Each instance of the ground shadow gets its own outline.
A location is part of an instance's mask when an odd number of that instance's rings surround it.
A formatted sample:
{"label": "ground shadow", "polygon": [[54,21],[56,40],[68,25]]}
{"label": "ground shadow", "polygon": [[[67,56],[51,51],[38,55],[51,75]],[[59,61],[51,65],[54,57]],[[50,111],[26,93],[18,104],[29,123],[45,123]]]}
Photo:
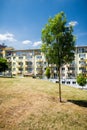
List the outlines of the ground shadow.
{"label": "ground shadow", "polygon": [[80,106],[85,107],[87,107],[87,101],[85,100],[68,100],[68,101]]}

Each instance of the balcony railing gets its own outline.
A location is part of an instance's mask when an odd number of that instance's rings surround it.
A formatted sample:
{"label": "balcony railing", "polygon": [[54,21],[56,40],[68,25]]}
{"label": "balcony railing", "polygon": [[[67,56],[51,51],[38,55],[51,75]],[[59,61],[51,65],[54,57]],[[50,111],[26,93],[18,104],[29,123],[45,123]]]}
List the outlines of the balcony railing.
{"label": "balcony railing", "polygon": [[38,68],[42,68],[44,66],[41,64],[37,64],[36,67]]}
{"label": "balcony railing", "polygon": [[86,65],[84,62],[84,64],[80,64],[80,67],[84,67],[85,69]]}

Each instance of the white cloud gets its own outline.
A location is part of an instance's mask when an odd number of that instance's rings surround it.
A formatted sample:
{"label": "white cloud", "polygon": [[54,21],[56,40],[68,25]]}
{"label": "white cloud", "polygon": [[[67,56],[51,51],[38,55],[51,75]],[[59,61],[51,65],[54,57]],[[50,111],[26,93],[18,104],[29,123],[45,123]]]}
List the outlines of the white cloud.
{"label": "white cloud", "polygon": [[13,37],[15,36],[11,33],[6,33],[4,34],[0,34],[0,41],[6,41],[13,42],[18,41]]}
{"label": "white cloud", "polygon": [[75,26],[79,23],[76,21],[72,21],[68,23],[70,24],[68,25]]}
{"label": "white cloud", "polygon": [[40,41],[36,41],[38,42],[34,42],[33,46],[35,47],[41,45],[43,43]]}
{"label": "white cloud", "polygon": [[31,44],[32,42],[28,40],[24,40],[26,41],[22,41],[22,44]]}

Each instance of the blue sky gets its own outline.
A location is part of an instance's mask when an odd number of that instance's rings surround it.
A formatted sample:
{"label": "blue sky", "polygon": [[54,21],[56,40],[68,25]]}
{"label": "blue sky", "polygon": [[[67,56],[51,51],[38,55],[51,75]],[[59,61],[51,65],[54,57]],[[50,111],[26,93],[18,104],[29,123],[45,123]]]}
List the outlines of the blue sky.
{"label": "blue sky", "polygon": [[87,0],[0,0],[0,44],[4,42],[7,46],[11,46],[17,49],[22,49],[39,48],[41,45],[41,31],[47,22],[49,17],[53,17],[58,13],[62,11],[64,11],[66,15],[67,19],[67,23],[73,24],[74,26],[74,33],[77,37],[76,45],[87,45]]}

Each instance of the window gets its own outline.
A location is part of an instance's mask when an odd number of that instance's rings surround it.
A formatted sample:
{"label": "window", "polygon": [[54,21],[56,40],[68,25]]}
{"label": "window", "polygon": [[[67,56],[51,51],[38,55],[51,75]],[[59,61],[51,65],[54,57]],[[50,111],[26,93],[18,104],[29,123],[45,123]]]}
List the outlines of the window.
{"label": "window", "polygon": [[66,69],[64,68],[62,68],[62,71]]}
{"label": "window", "polygon": [[62,84],[65,84],[65,81],[62,81]]}
{"label": "window", "polygon": [[17,56],[22,56],[23,52],[19,52],[21,51],[17,52],[16,53]]}
{"label": "window", "polygon": [[17,57],[13,57],[13,60],[17,59],[15,58]]}
{"label": "window", "polygon": [[67,81],[67,84],[70,84],[70,81]]}
{"label": "window", "polygon": [[37,71],[42,71],[42,69],[40,68],[36,68]]}
{"label": "window", "polygon": [[57,71],[58,70],[57,67],[54,67],[54,72],[56,70]]}
{"label": "window", "polygon": [[79,70],[86,71],[86,68],[83,67],[79,67]]}
{"label": "window", "polygon": [[62,76],[63,77],[66,75],[63,73]]}
{"label": "window", "polygon": [[41,59],[43,57],[41,55],[37,55],[36,57],[37,59]]}
{"label": "window", "polygon": [[76,70],[75,69],[74,67],[68,67],[68,71],[72,70]]}
{"label": "window", "polygon": [[26,57],[27,59],[31,59],[33,57],[31,55],[27,55]]}
{"label": "window", "polygon": [[48,63],[44,62],[44,66],[45,65]]}
{"label": "window", "polygon": [[78,48],[78,53],[84,53],[85,52],[85,48]]}
{"label": "window", "polygon": [[84,53],[80,54],[79,53],[79,58],[85,58],[86,56],[86,54],[82,54]]}
{"label": "window", "polygon": [[17,65],[15,64],[17,63],[13,62],[13,66]]}
{"label": "window", "polygon": [[73,80],[72,84],[76,84],[75,80],[74,82]]}
{"label": "window", "polygon": [[23,59],[23,57],[19,57],[19,59]]}
{"label": "window", "polygon": [[33,53],[36,55],[40,55],[42,53],[40,52],[42,51],[38,50]]}
{"label": "window", "polygon": [[31,73],[33,69],[31,68],[26,68],[26,72],[27,71]]}
{"label": "window", "polygon": [[19,65],[23,65],[23,62],[19,62]]}
{"label": "window", "polygon": [[23,68],[19,68],[19,71],[23,71]]}
{"label": "window", "polygon": [[42,63],[43,62],[36,62],[36,65],[40,65],[41,67]]}
{"label": "window", "polygon": [[30,61],[25,63],[27,64],[25,65],[32,65],[32,62]]}
{"label": "window", "polygon": [[11,52],[9,51],[10,52],[6,52],[6,56],[11,56]]}
{"label": "window", "polygon": [[17,68],[13,68],[13,71],[17,70],[15,69]]}
{"label": "window", "polygon": [[83,62],[79,61],[79,64]]}
{"label": "window", "polygon": [[84,61],[79,61],[79,64],[84,65],[86,65],[86,62]]}

